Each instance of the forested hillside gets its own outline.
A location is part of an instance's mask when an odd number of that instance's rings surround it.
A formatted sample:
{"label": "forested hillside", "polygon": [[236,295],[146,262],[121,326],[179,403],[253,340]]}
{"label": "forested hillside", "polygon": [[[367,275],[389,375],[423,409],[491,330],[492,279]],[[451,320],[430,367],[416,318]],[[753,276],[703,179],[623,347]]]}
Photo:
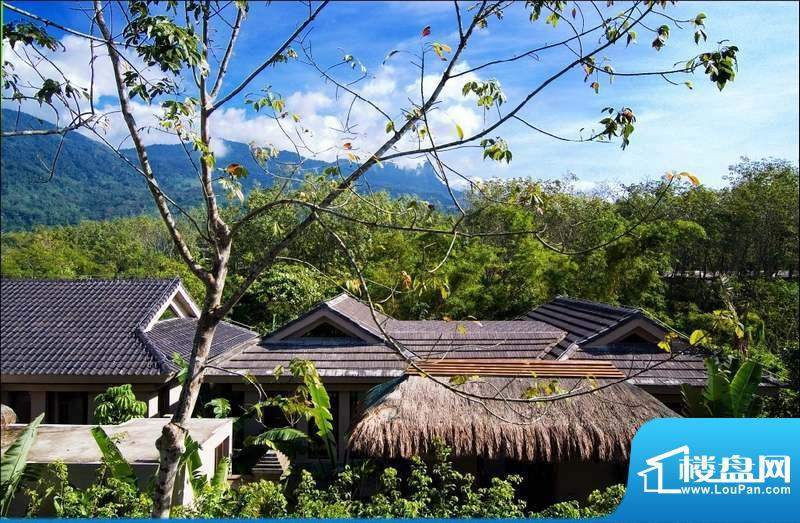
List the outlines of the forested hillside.
{"label": "forested hillside", "polygon": [[[66,136],[57,159],[55,177],[49,175],[61,138],[57,135],[3,138],[0,158],[2,199],[2,230],[26,229],[34,225],[56,225],[73,224],[85,219],[98,220],[156,212],[144,182],[129,165],[101,143],[72,131]],[[395,196],[412,193],[418,197],[441,205],[450,200],[446,188],[436,177],[429,165],[416,169],[403,169],[387,162],[382,168],[372,170],[359,186],[360,190],[386,191]],[[164,190],[181,205],[198,205],[200,192],[196,174],[198,154],[193,152],[191,161],[183,148],[177,145],[150,145],[148,153],[155,171],[164,174],[160,179]],[[251,173],[242,181],[245,193],[256,187],[269,187],[275,179],[263,170],[252,157],[248,144],[225,142],[226,154],[217,158],[221,165],[240,163]],[[27,114],[2,109],[2,129],[44,129],[52,126]],[[285,173],[289,164],[297,163],[299,158],[296,154],[283,151],[267,164],[267,168],[276,173]],[[303,170],[320,171],[331,164],[307,159],[303,165]],[[131,161],[136,164],[132,150],[125,150]]]}

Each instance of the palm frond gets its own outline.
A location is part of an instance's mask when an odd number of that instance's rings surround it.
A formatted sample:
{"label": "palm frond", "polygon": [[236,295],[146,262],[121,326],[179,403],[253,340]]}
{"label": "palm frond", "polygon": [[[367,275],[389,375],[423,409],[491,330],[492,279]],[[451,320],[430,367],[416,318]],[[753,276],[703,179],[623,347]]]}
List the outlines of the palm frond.
{"label": "palm frond", "polygon": [[6,516],[19,484],[27,466],[27,457],[35,439],[40,424],[45,414],[41,414],[31,422],[8,448],[0,461],[0,490],[2,490],[2,498],[0,498],[0,515]]}

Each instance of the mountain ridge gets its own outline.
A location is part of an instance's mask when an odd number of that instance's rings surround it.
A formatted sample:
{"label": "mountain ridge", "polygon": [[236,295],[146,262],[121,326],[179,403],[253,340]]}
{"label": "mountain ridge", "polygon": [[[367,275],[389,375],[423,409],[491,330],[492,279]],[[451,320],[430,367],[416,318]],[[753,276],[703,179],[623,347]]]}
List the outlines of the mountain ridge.
{"label": "mountain ridge", "polygon": [[[60,137],[56,135],[13,137],[4,138],[0,146],[0,227],[5,231],[28,229],[36,226],[70,225],[86,219],[100,220],[155,212],[155,207],[143,179],[124,161],[102,144],[78,133],[72,132],[65,137],[53,179],[48,181],[49,165],[58,147]],[[449,196],[446,186],[438,179],[429,163],[415,169],[405,169],[388,162],[381,167],[369,171],[356,190],[384,191],[395,197],[409,195],[449,208]],[[160,175],[159,181],[165,191],[181,205],[200,205],[200,187],[192,163],[180,144],[156,144],[146,147],[155,173],[175,173],[169,176]],[[218,156],[218,164],[237,162],[247,168],[250,174],[242,183],[245,194],[257,187],[269,187],[274,179],[262,171],[251,155],[247,144],[223,140],[225,153]],[[15,129],[46,129],[54,126],[29,114],[2,109],[2,131]],[[303,169],[319,171],[333,164],[315,159],[305,159]],[[301,158],[293,152],[281,151],[275,161],[275,167]],[[132,148],[122,152],[136,164],[136,158]],[[198,155],[193,153],[193,162],[197,163]]]}

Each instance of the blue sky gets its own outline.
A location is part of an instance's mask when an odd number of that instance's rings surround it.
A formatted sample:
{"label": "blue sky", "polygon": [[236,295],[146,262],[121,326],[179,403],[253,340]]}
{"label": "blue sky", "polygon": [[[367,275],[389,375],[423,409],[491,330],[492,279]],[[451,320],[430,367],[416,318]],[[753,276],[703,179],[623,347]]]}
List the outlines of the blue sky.
{"label": "blue sky", "polygon": [[[583,80],[583,72],[575,71],[554,82],[523,110],[526,119],[545,130],[577,138],[579,128],[597,128],[601,108],[631,106],[639,119],[630,146],[623,152],[617,143],[564,143],[511,123],[496,133],[508,141],[515,158],[508,167],[481,160],[479,149],[468,149],[448,154],[447,159],[469,176],[531,176],[537,178],[560,178],[570,172],[588,186],[603,181],[627,183],[657,177],[670,170],[691,171],[708,185],[723,186],[728,167],[742,157],[779,157],[798,162],[798,75],[798,3],[683,2],[665,11],[676,18],[692,18],[699,12],[707,13],[708,44],[695,46],[690,28],[680,31],[674,27],[667,46],[658,53],[649,46],[653,36],[639,30],[639,43],[627,48],[620,44],[604,53],[618,72],[668,68],[674,63],[716,46],[715,41],[727,39],[740,48],[737,78],[721,92],[699,71],[693,78],[673,77],[682,85],[674,86],[657,77],[602,80],[598,95]],[[381,103],[394,117],[417,93],[417,74],[402,52],[381,66],[386,53],[394,49],[418,51],[421,44],[420,29],[429,24],[433,32],[427,40],[454,44],[456,29],[452,2],[334,2],[324,10],[306,41],[311,44],[316,61],[325,66],[333,63],[350,53],[366,66],[370,78],[358,85]],[[355,110],[356,132],[346,137],[331,130],[344,117],[346,102],[307,65],[294,63],[267,70],[247,93],[269,86],[287,98],[287,109],[300,114],[320,157],[327,160],[342,140],[351,140],[357,151],[370,152],[383,136],[385,119],[363,107]],[[288,33],[305,12],[305,7],[295,2],[277,2],[269,6],[252,4],[223,93],[252,70]],[[469,67],[565,37],[569,30],[562,22],[556,30],[540,21],[531,24],[521,4],[476,36],[463,57]],[[540,61],[525,60],[480,71],[478,79],[498,78],[512,105],[556,69],[572,58],[569,50],[561,49],[539,54]],[[283,147],[274,127],[265,118],[246,109],[240,96],[214,119],[214,133],[221,138],[243,141],[273,142]],[[447,97],[433,126],[443,139],[454,139],[456,122],[468,133],[481,128],[481,115],[472,101],[461,97],[459,83]],[[88,30],[90,23],[77,2],[10,2],[80,30]],[[62,59],[78,71],[85,58],[74,44]],[[116,103],[108,90],[98,101],[111,108]],[[225,26],[220,27],[219,47],[224,44]],[[691,80],[695,89],[690,90],[680,82]],[[434,72],[444,64],[428,62]],[[655,16],[648,25],[666,22]],[[140,107],[143,119],[148,109]]]}

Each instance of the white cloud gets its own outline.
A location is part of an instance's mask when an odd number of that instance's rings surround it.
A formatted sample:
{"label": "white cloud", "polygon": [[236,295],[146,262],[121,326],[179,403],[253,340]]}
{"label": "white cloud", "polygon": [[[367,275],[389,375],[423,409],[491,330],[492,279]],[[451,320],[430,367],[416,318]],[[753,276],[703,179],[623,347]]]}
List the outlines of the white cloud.
{"label": "white cloud", "polygon": [[[298,145],[300,154],[328,161],[354,154],[363,159],[374,153],[386,141],[386,116],[367,103],[358,100],[351,108],[352,96],[329,84],[317,90],[295,92],[286,97],[286,117],[280,120],[280,125],[270,116],[263,114],[254,115],[245,109],[232,107],[218,110],[212,117],[212,134],[226,140],[275,146],[281,149],[292,150]],[[473,102],[461,96],[461,87],[465,81],[480,79],[472,73],[451,81],[442,93],[441,102],[429,114],[430,130],[438,143],[457,139],[456,123],[468,135],[477,132],[482,126],[482,115]],[[401,109],[409,106],[408,93],[419,87],[419,80],[413,80],[413,70],[406,71],[390,64],[378,68],[372,78],[350,87],[389,113],[398,127],[403,120]],[[396,162],[406,167],[418,167],[426,161],[425,156],[407,156]],[[398,146],[398,150],[410,150],[416,148],[418,142],[415,136],[408,135]],[[448,162],[452,161],[457,168],[466,168],[467,164],[462,161],[464,154],[445,156]],[[346,150],[342,147],[345,142],[351,143],[352,149]],[[300,118],[297,123],[291,118],[296,113]],[[436,78],[432,77],[425,82],[433,82]]]}
{"label": "white cloud", "polygon": [[[19,78],[18,84],[26,94],[32,94],[36,89],[25,86],[41,86],[44,77],[62,82],[65,77],[72,86],[91,92],[98,120],[94,130],[113,146],[132,147],[127,128],[119,112],[119,105],[107,102],[117,97],[116,83],[111,72],[111,64],[104,46],[74,35],[67,35],[60,39],[61,46],[55,51],[42,51],[52,63],[37,57],[32,53],[25,54],[25,46],[18,44],[14,50],[7,42],[3,41],[3,58],[13,64],[13,71]],[[52,101],[55,111],[46,104],[40,104],[33,100],[24,100],[21,107],[24,112],[58,125],[65,125],[72,120],[72,112],[79,111],[85,113],[91,110],[90,100],[82,98],[66,107],[54,97]],[[173,143],[177,141],[175,137],[156,129],[161,108],[157,105],[152,106],[137,100],[131,100],[132,112],[138,127],[143,129],[142,136],[145,143]],[[155,76],[136,55],[122,51],[124,55],[147,79]],[[94,132],[81,128],[80,133],[99,141],[103,141]],[[124,69],[130,67],[123,61]],[[94,62],[94,74],[91,66]],[[29,61],[36,67],[30,66]]]}
{"label": "white cloud", "polygon": [[369,99],[384,99],[394,94],[396,90],[397,85],[395,77],[398,73],[396,68],[389,66],[382,66],[379,70],[375,77],[369,80],[361,90],[360,94]]}
{"label": "white cloud", "polygon": [[287,107],[290,107],[293,112],[301,115],[306,114],[314,114],[324,109],[327,109],[334,105],[334,101],[326,94],[317,90],[316,92],[296,92],[290,95],[287,99]]}
{"label": "white cloud", "polygon": [[211,149],[214,153],[217,159],[223,158],[227,156],[229,152],[229,148],[226,144],[224,140],[217,138],[212,138],[210,143]]}
{"label": "white cloud", "polygon": [[[454,79],[449,80],[441,92],[439,99],[447,101],[458,101],[470,99],[462,94],[463,85],[468,82],[482,80],[476,73],[469,72]],[[434,90],[440,78],[441,74],[426,74],[423,79],[423,84],[425,96],[428,97]],[[405,87],[405,91],[411,99],[419,100],[420,94],[420,83],[418,78],[411,84]],[[453,74],[461,73],[471,68],[467,62],[461,62],[454,67]]]}

